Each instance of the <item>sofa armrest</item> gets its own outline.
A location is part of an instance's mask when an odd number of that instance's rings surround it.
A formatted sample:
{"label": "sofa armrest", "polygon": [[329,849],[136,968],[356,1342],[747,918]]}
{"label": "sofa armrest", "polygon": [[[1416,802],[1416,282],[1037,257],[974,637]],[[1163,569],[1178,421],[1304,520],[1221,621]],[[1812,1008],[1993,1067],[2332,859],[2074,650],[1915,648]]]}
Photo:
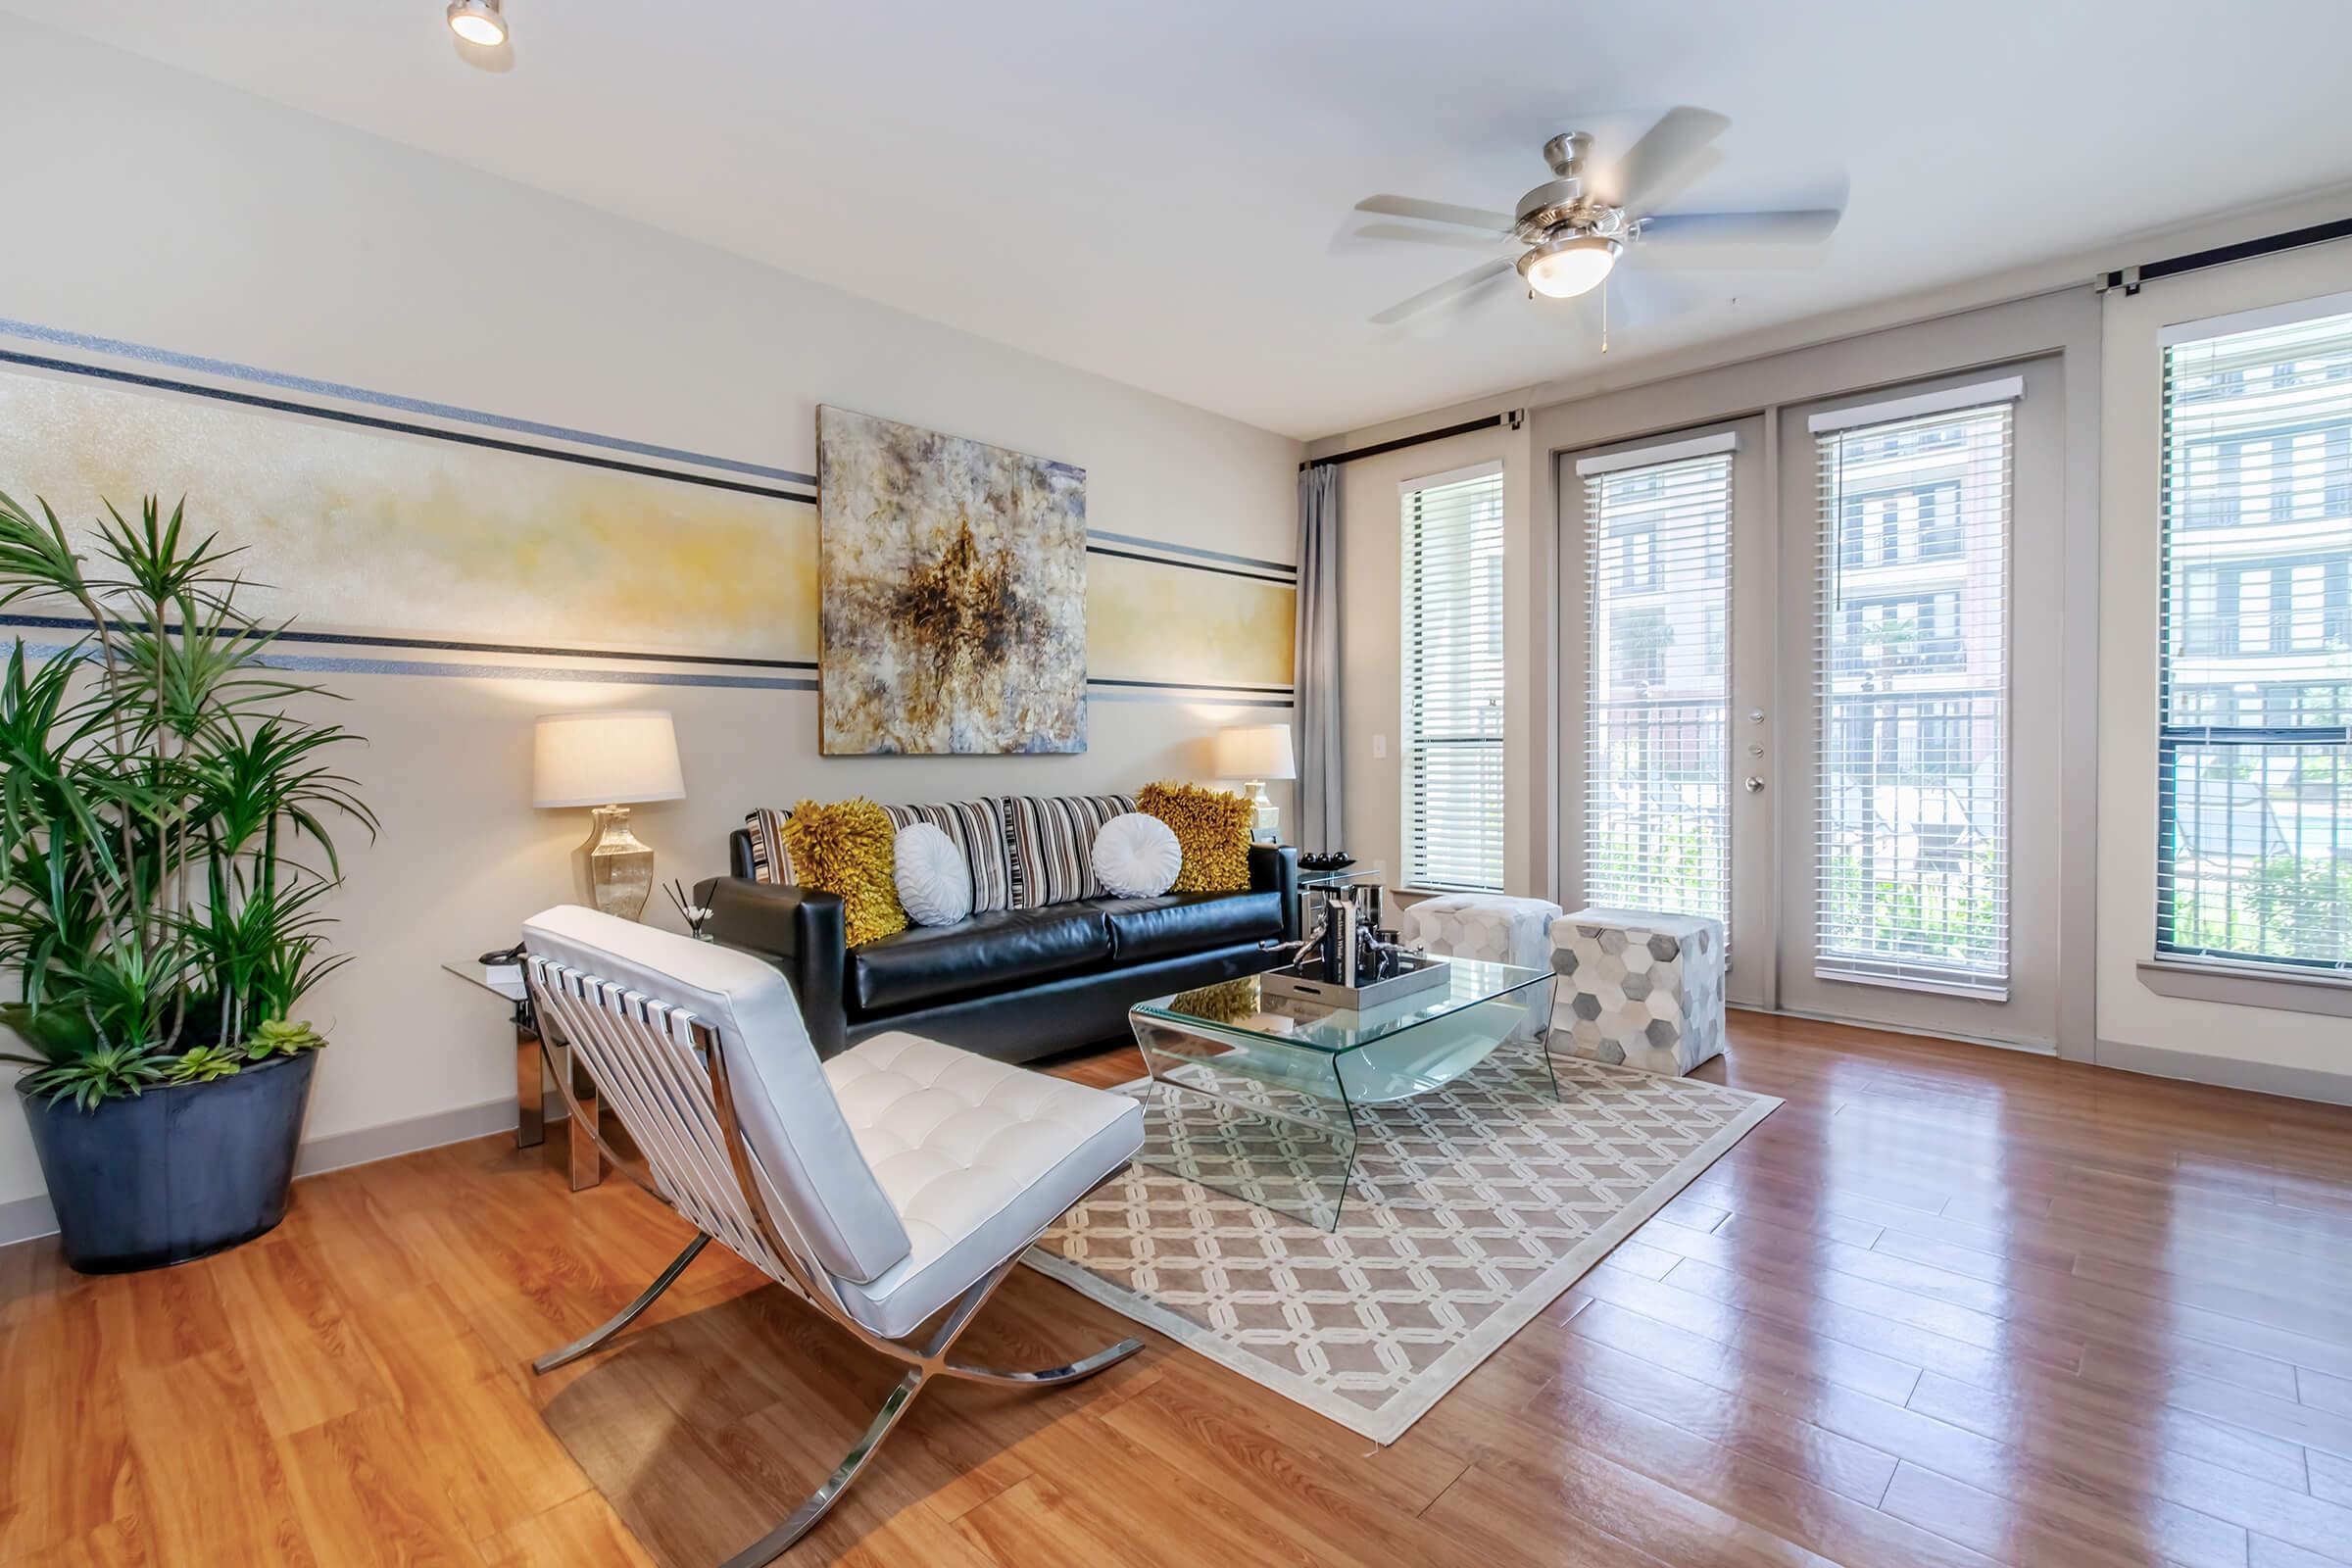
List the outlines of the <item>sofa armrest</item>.
{"label": "sofa armrest", "polygon": [[846,917],[841,898],[830,892],[765,883],[733,876],[706,880],[696,887],[697,902],[712,911],[705,929],[716,942],[754,954],[780,967],[794,988],[808,1032],[820,1057],[832,1055],[846,1047],[847,1023],[843,993],[846,965]]}
{"label": "sofa armrest", "polygon": [[1249,857],[1252,891],[1272,891],[1278,895],[1281,906],[1282,937],[1283,942],[1296,942],[1299,939],[1298,918],[1298,851],[1295,847],[1252,843],[1249,848]]}

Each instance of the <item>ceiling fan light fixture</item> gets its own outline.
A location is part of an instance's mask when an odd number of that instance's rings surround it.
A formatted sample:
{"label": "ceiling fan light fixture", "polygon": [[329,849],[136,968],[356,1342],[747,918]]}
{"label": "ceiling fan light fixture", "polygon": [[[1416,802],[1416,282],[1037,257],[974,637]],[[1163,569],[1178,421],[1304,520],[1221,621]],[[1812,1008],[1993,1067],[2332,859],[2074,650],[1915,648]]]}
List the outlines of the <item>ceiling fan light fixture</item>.
{"label": "ceiling fan light fixture", "polygon": [[1596,235],[1568,235],[1545,240],[1523,253],[1516,268],[1531,289],[1549,298],[1569,298],[1582,295],[1598,286],[1609,274],[1622,248],[1620,241]]}
{"label": "ceiling fan light fixture", "polygon": [[446,10],[446,20],[452,31],[465,42],[487,48],[496,48],[506,43],[510,34],[502,7],[503,0],[450,0]]}

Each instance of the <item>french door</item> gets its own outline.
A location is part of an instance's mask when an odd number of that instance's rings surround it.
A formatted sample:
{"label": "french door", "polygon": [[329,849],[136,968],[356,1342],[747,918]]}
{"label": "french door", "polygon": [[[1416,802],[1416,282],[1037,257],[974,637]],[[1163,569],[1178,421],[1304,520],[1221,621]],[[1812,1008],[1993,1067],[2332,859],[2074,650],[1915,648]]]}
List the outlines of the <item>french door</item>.
{"label": "french door", "polygon": [[2061,438],[2056,366],[2037,363],[1824,401],[1561,458],[1563,894],[1572,905],[1698,912],[1726,921],[1733,1004],[2043,1047],[2056,1033],[2055,951]]}

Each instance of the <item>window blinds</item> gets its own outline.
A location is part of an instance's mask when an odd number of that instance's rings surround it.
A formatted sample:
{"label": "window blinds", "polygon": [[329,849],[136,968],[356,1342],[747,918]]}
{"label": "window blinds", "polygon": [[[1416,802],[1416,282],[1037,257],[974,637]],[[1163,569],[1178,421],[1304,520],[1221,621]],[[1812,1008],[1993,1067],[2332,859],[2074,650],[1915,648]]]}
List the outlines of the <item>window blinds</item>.
{"label": "window blinds", "polygon": [[2005,996],[2008,966],[2007,710],[2007,600],[2015,381],[1817,418],[1821,551],[1818,651],[1817,975],[1994,998]]}
{"label": "window blinds", "polygon": [[1503,880],[1504,806],[1503,700],[1503,490],[1498,465],[1410,482],[1401,488],[1404,556],[1404,779],[1406,886],[1444,890],[1500,891]]}
{"label": "window blinds", "polygon": [[1590,906],[1699,914],[1729,923],[1728,633],[1733,459],[1728,438],[1693,442],[1579,464],[1585,491],[1588,628],[1584,898]]}
{"label": "window blinds", "polygon": [[[2162,514],[2164,535],[2159,750],[2158,952],[2352,973],[2352,313],[2309,317],[2183,328],[2164,351]],[[2315,307],[2344,311],[2340,298]]]}

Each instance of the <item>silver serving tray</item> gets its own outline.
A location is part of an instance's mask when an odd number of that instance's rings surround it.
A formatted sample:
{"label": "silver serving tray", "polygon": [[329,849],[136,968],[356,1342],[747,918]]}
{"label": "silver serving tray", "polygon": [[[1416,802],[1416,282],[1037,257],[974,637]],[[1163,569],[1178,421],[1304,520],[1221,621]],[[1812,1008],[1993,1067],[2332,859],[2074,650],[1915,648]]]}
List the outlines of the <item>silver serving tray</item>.
{"label": "silver serving tray", "polygon": [[1408,952],[1401,956],[1406,966],[1395,976],[1352,987],[1326,982],[1318,972],[1308,973],[1294,965],[1268,971],[1260,976],[1263,995],[1295,998],[1335,1006],[1360,1010],[1447,984],[1450,961]]}

